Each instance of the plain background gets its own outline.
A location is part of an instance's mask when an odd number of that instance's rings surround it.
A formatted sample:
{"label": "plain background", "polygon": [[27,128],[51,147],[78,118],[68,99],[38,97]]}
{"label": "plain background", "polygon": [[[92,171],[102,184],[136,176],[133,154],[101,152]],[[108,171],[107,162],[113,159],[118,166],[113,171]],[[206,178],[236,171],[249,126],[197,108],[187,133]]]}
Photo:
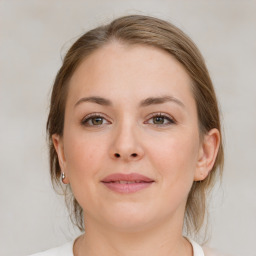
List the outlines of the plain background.
{"label": "plain background", "polygon": [[223,183],[221,188],[216,189],[212,201],[211,212],[212,238],[209,245],[236,256],[240,255],[255,256],[256,230],[256,88],[255,80],[256,68],[256,1],[242,1],[178,0],[131,0],[127,1],[113,0],[104,1],[100,0],[87,1],[47,0],[35,1],[6,0],[0,2],[0,71],[0,242],[0,256],[21,256],[59,245],[74,238],[78,233],[71,225],[61,196],[56,195],[51,186],[49,174],[45,129],[50,91],[55,76],[61,64],[61,59],[75,39],[87,30],[120,16],[134,13],[156,16],[170,21],[182,29],[195,41],[205,58],[221,105],[225,135],[225,144],[226,160]]}

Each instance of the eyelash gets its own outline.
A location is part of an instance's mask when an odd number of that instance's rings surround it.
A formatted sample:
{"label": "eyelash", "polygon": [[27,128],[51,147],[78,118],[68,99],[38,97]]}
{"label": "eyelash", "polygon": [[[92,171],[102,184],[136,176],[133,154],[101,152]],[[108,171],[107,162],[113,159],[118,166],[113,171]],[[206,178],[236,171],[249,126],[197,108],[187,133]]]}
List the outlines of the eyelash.
{"label": "eyelash", "polygon": [[88,127],[93,126],[100,126],[103,124],[99,125],[91,125],[93,124],[88,125],[88,122],[94,118],[99,118],[106,119],[102,114],[98,113],[94,113],[87,115],[81,122],[81,124],[84,126],[90,126]]}
{"label": "eyelash", "polygon": [[[150,115],[150,119],[149,117],[146,122],[147,122],[153,118],[157,117],[161,117],[168,121],[168,123],[166,124],[152,124],[150,125],[161,126],[167,126],[169,125],[176,124],[176,122],[173,118],[166,114],[162,113],[153,113]],[[92,113],[85,117],[81,122],[82,125],[85,126],[91,127],[96,126],[101,126],[105,124],[96,125],[90,124],[87,123],[90,121],[94,118],[101,118],[106,120],[106,119],[102,114],[98,113]]]}
{"label": "eyelash", "polygon": [[166,126],[174,124],[176,124],[176,121],[170,116],[166,114],[162,113],[158,112],[160,113],[154,113],[150,114],[150,118],[146,120],[148,121],[147,122],[151,119],[157,117],[161,117],[168,121],[168,123],[166,124],[153,124],[151,125],[162,126]]}

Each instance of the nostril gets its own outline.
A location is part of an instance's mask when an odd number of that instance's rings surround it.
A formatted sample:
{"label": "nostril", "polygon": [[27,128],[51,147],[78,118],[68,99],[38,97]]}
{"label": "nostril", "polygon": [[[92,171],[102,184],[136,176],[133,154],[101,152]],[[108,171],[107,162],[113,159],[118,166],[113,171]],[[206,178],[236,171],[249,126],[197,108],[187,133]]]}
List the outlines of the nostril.
{"label": "nostril", "polygon": [[[122,156],[118,153],[116,153],[113,155],[117,158],[120,158]],[[132,158],[133,156],[133,158],[138,156],[138,154],[136,153],[134,153],[130,155]]]}

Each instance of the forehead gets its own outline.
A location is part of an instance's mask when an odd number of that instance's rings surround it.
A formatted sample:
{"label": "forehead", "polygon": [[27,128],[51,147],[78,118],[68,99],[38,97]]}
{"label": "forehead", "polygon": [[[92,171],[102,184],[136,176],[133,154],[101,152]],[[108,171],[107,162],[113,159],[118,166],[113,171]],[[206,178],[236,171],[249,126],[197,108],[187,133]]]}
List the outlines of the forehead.
{"label": "forehead", "polygon": [[110,98],[118,100],[117,95],[121,98],[132,98],[147,97],[171,93],[173,96],[183,98],[193,98],[191,87],[191,80],[183,66],[171,55],[165,51],[152,46],[140,45],[132,45],[122,44],[118,42],[111,42],[94,52],[85,59],[81,63],[71,78],[69,92],[68,100],[75,100],[82,96],[86,96],[99,95],[103,97]]}

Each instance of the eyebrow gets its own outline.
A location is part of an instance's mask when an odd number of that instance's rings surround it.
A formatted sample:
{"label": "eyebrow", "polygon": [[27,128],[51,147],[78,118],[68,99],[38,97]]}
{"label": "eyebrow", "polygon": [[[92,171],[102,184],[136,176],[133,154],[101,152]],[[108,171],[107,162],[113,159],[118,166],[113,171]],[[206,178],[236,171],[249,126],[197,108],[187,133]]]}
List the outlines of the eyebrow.
{"label": "eyebrow", "polygon": [[151,105],[158,104],[162,104],[166,102],[173,102],[177,104],[182,107],[185,107],[185,105],[178,99],[172,96],[163,96],[161,97],[150,97],[144,100],[140,103],[140,107],[145,107]]}
{"label": "eyebrow", "polygon": [[[158,104],[162,104],[168,102],[173,102],[177,104],[182,107],[185,107],[185,105],[178,99],[172,96],[170,96],[166,95],[168,96],[154,97],[150,97],[145,99],[140,102],[139,107],[146,107],[152,105]],[[89,97],[84,97],[78,100],[76,104],[75,103],[75,107],[80,104],[84,102],[89,102],[94,103],[105,106],[113,106],[113,103],[108,99],[102,97],[96,96],[93,96]]]}
{"label": "eyebrow", "polygon": [[80,99],[80,101],[79,99],[75,105],[75,107],[83,102],[90,102],[105,106],[112,106],[112,102],[109,100],[101,97],[95,96],[91,96],[93,97],[86,97]]}

